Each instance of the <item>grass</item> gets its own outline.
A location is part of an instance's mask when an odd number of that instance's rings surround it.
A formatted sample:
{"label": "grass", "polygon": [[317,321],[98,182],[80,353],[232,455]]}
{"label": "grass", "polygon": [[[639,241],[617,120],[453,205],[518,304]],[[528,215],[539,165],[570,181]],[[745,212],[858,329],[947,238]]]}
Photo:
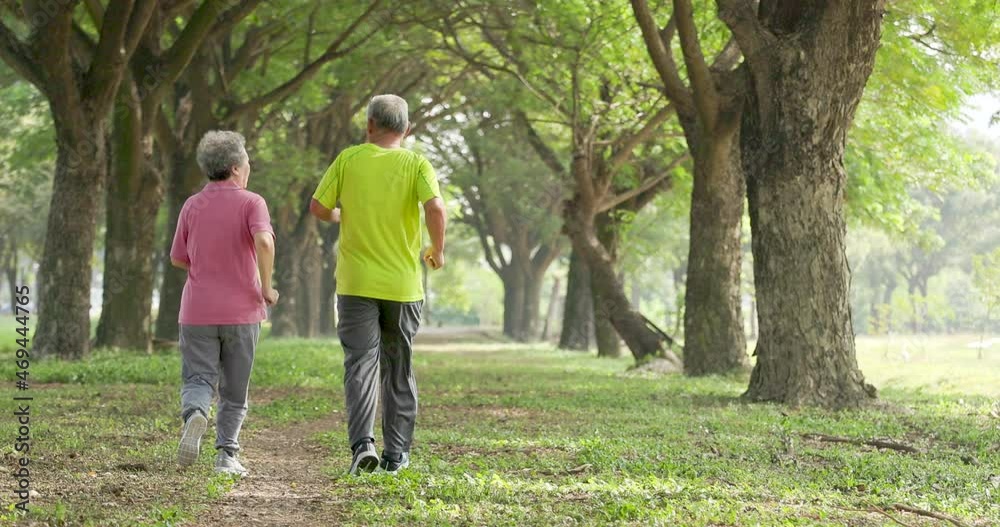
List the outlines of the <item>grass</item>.
{"label": "grass", "polygon": [[[896,502],[953,515],[975,526],[1000,525],[1000,422],[996,416],[998,350],[981,361],[963,347],[966,338],[927,338],[905,361],[893,344],[859,338],[859,360],[868,378],[881,388],[882,405],[853,413],[742,404],[737,398],[746,384],[746,376],[688,379],[678,376],[655,378],[625,375],[628,359],[610,360],[531,346],[478,342],[431,345],[419,349],[414,360],[422,399],[412,469],[397,477],[376,474],[360,478],[344,476],[348,462],[344,427],[319,431],[312,439],[327,447],[319,460],[329,478],[328,500],[344,504],[341,518],[327,518],[332,525],[759,525],[896,526],[887,516],[868,510],[876,506],[909,525],[938,525],[937,521],[888,509]],[[241,483],[211,475],[210,451],[194,470],[178,471],[173,464],[179,426],[178,357],[175,349],[149,357],[103,350],[80,362],[40,361],[31,366],[34,385],[32,470],[34,487],[40,494],[18,525],[179,525]],[[343,410],[341,351],[332,341],[263,340],[255,363],[245,448],[253,449],[253,432],[271,427],[292,427]],[[803,433],[892,438],[918,447],[922,453],[912,454],[806,439]],[[14,379],[10,348],[0,350],[0,378]],[[13,418],[0,419],[0,437],[14,439]],[[3,446],[4,463],[13,471],[13,447]],[[0,523],[16,518],[0,508]]]}

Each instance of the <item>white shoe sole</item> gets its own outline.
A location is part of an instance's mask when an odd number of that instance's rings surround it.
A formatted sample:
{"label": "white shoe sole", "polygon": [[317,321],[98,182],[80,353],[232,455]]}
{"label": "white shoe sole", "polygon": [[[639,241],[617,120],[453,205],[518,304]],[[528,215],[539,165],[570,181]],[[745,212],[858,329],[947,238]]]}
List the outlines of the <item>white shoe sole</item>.
{"label": "white shoe sole", "polygon": [[244,477],[248,475],[248,471],[245,470],[241,471],[237,469],[231,468],[216,467],[214,470],[216,474],[217,473],[229,474]]}
{"label": "white shoe sole", "polygon": [[195,413],[185,424],[178,449],[178,464],[183,467],[192,465],[197,459],[199,455],[201,439],[207,429],[208,422],[206,418],[199,413]]}

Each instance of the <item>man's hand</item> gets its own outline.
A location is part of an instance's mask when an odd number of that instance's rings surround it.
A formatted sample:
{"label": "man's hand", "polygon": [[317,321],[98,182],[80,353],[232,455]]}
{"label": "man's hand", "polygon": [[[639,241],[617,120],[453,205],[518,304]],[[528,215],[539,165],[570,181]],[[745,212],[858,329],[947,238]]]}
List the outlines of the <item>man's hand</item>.
{"label": "man's hand", "polygon": [[440,269],[444,266],[445,260],[443,250],[434,248],[429,248],[424,251],[423,259],[432,270],[436,270]]}
{"label": "man's hand", "polygon": [[271,306],[275,305],[278,301],[279,296],[279,292],[272,288],[268,288],[262,291],[265,302],[267,305]]}

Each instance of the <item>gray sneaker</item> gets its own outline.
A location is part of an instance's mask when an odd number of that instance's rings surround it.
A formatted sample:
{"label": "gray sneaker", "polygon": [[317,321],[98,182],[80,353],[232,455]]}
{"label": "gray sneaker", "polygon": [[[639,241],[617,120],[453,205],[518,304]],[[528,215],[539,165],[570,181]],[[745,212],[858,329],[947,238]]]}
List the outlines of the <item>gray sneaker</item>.
{"label": "gray sneaker", "polygon": [[391,454],[384,452],[379,466],[388,474],[398,474],[400,470],[408,468],[410,464],[409,453],[395,454]]}
{"label": "gray sneaker", "polygon": [[357,447],[353,455],[352,464],[349,471],[349,475],[356,475],[362,472],[373,472],[379,465],[379,459],[374,444],[370,442],[365,442]]}
{"label": "gray sneaker", "polygon": [[196,410],[187,420],[184,425],[181,438],[178,449],[178,464],[183,467],[189,466],[197,460],[199,454],[201,439],[207,429],[208,423],[206,417]]}
{"label": "gray sneaker", "polygon": [[241,476],[245,476],[249,473],[239,461],[236,456],[231,454],[224,449],[220,449],[216,459],[215,468],[215,473],[223,473]]}

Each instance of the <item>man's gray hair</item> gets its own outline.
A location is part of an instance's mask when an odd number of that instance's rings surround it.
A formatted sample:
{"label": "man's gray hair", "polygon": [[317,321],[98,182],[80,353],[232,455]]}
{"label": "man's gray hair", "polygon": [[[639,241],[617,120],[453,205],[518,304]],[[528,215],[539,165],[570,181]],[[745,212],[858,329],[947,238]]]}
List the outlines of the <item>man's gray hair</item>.
{"label": "man's gray hair", "polygon": [[371,100],[367,109],[367,118],[372,120],[376,127],[396,132],[402,134],[406,132],[409,125],[408,116],[408,106],[406,101],[402,98],[396,95],[391,94],[375,95]]}
{"label": "man's gray hair", "polygon": [[197,147],[196,155],[198,165],[206,176],[213,181],[221,181],[230,177],[232,168],[239,165],[248,160],[248,155],[245,149],[245,139],[243,135],[232,131],[216,131],[208,131],[201,139]]}

